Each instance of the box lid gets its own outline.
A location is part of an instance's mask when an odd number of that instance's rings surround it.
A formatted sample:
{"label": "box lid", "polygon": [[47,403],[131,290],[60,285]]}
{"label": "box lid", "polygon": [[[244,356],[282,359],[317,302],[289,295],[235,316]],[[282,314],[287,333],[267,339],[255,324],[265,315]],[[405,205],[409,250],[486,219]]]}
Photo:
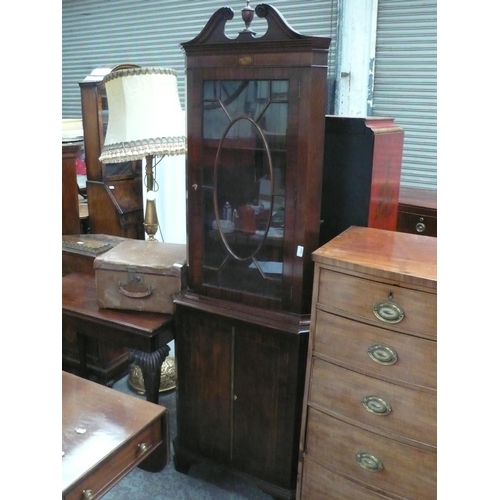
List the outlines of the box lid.
{"label": "box lid", "polygon": [[137,273],[180,276],[183,267],[186,263],[186,245],[151,241],[137,240],[126,240],[101,255],[96,256],[94,263],[94,270],[113,270],[126,271],[133,267]]}
{"label": "box lid", "polygon": [[81,255],[85,255],[96,256],[110,249],[125,240],[125,238],[101,234],[82,234],[78,235],[62,235],[62,252],[75,253]]}

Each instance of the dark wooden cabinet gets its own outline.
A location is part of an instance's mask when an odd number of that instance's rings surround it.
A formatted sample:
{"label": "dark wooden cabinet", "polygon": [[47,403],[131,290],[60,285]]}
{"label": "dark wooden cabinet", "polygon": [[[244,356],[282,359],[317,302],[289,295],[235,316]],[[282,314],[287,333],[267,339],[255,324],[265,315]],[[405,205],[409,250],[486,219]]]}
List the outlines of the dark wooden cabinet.
{"label": "dark wooden cabinet", "polygon": [[401,188],[399,202],[398,210],[397,231],[436,237],[437,235],[437,190],[430,190],[411,188]]}
{"label": "dark wooden cabinet", "polygon": [[[135,239],[144,239],[143,216],[142,176],[141,162],[134,161],[115,164],[102,164],[99,160],[104,142],[107,123],[107,103],[105,89],[102,79],[103,75],[96,76],[90,75],[84,81],[80,83],[85,152],[85,160],[87,172],[87,195],[90,233],[104,234]],[[119,65],[111,70],[122,69],[133,65]]]}
{"label": "dark wooden cabinet", "polygon": [[[177,305],[178,319],[182,327],[176,336],[176,352],[177,366],[185,368],[178,377],[178,437],[175,444],[177,469],[181,469],[192,461],[207,459],[260,480],[264,489],[278,498],[290,498],[291,472],[296,470],[297,462],[296,446],[299,429],[296,424],[297,410],[301,408],[307,337],[266,326],[267,318],[261,317],[262,325],[257,324],[258,317],[249,318],[247,309],[242,319],[229,314],[231,304],[214,303],[210,300],[192,299],[187,295]],[[257,309],[254,314],[263,314]]]}
{"label": "dark wooden cabinet", "polygon": [[69,234],[80,234],[80,219],[79,212],[78,189],[77,181],[76,177],[75,160],[78,152],[81,147],[81,143],[63,143],[62,146],[62,235]]}
{"label": "dark wooden cabinet", "polygon": [[357,118],[326,115],[323,177],[323,189],[321,213],[320,245],[325,244],[352,225],[391,230],[396,230],[398,215],[398,204],[403,150],[404,132],[402,128],[394,123],[394,118],[378,117]]}
{"label": "dark wooden cabinet", "polygon": [[[257,481],[258,486],[276,498],[294,499],[298,464],[298,445],[309,329],[313,271],[311,254],[318,246],[326,96],[326,78],[329,38],[298,35],[271,5],[259,4],[254,12],[267,22],[267,31],[261,36],[242,23],[242,32],[233,40],[224,35],[224,24],[234,16],[227,6],[215,12],[197,38],[182,44],[186,54],[188,142],[187,171],[188,209],[188,289],[176,297],[177,410],[178,428],[174,444],[176,468],[185,471],[195,460],[207,460]],[[253,11],[249,6],[241,10],[247,22]]]}

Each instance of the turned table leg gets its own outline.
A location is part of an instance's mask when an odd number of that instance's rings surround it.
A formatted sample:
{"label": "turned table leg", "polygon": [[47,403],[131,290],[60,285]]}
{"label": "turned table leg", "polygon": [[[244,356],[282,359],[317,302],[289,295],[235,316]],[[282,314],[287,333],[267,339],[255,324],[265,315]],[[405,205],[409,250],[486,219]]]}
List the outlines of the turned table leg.
{"label": "turned table leg", "polygon": [[147,402],[148,401],[158,404],[161,374],[161,367],[170,350],[170,346],[166,345],[151,353],[147,353],[139,350],[130,350],[129,355],[131,360],[141,368],[143,376]]}

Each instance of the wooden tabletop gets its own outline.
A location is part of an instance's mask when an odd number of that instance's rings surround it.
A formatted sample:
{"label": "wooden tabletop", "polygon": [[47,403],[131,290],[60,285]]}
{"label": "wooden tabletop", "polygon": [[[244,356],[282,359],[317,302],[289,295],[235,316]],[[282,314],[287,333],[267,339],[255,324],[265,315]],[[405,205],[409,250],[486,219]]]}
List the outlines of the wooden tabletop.
{"label": "wooden tabletop", "polygon": [[[102,489],[109,489],[109,485],[119,479],[134,466],[139,464],[168,439],[168,430],[165,419],[167,414],[166,408],[123,393],[62,371],[62,487],[63,497],[72,498],[71,491],[78,486],[78,498],[81,498],[83,489],[88,488],[97,493]],[[142,455],[137,450],[133,439],[146,443]],[[118,471],[116,464],[120,465]]]}
{"label": "wooden tabletop", "polygon": [[399,204],[404,205],[427,208],[430,209],[437,210],[437,190],[430,190],[411,188],[401,187],[399,197]]}

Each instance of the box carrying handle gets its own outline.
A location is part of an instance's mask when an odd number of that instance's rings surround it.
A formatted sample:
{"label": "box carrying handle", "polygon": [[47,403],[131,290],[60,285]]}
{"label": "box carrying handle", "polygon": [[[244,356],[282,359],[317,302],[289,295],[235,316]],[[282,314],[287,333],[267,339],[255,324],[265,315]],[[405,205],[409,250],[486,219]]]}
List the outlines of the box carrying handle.
{"label": "box carrying handle", "polygon": [[136,274],[136,267],[130,266],[127,269],[129,277],[128,283],[118,282],[118,288],[119,292],[123,295],[130,298],[144,298],[149,296],[153,293],[154,287],[150,285],[144,285],[142,277]]}
{"label": "box carrying handle", "polygon": [[150,285],[145,285],[141,283],[126,283],[120,282],[118,288],[119,292],[123,295],[132,298],[144,298],[150,296],[153,292],[153,287]]}

